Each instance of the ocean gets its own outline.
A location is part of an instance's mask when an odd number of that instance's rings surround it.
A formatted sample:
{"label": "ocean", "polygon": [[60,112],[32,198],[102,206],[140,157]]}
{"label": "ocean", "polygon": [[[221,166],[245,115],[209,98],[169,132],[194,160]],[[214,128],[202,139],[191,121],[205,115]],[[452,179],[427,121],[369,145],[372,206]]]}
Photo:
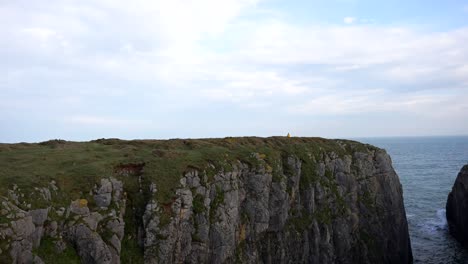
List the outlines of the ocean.
{"label": "ocean", "polygon": [[445,213],[445,208],[447,197],[462,166],[468,163],[468,136],[461,137],[406,137],[384,138],[360,138],[356,140],[374,145],[384,149],[391,155],[394,167],[399,176],[403,189],[404,201],[408,220],[410,236],[415,263],[424,263],[428,264],[437,263],[468,263],[468,250],[463,249],[449,234]]}

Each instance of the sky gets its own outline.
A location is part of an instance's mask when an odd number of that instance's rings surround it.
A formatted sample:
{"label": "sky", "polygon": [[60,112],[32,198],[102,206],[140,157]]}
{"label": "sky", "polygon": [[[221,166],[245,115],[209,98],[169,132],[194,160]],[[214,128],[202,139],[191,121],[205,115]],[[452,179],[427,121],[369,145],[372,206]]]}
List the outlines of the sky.
{"label": "sky", "polygon": [[99,138],[148,139],[287,135],[339,138],[402,136],[468,135],[468,1],[402,0],[385,1],[363,0],[291,1],[269,0],[133,0],[55,0],[41,1],[19,0],[0,0],[0,142],[34,142],[56,139],[83,141]]}

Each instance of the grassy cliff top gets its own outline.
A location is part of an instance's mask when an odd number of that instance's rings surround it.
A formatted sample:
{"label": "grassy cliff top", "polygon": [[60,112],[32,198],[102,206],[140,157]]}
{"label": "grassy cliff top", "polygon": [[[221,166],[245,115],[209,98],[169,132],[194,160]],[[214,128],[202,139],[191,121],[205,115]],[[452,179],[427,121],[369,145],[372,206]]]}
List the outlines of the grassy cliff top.
{"label": "grassy cliff top", "polygon": [[320,158],[323,152],[333,152],[340,157],[357,151],[366,152],[376,147],[347,140],[333,140],[320,138],[278,137],[261,138],[257,137],[247,137],[233,138],[229,137],[217,139],[182,139],[160,140],[137,140],[101,139],[88,142],[74,142],[59,140],[53,140],[37,143],[0,144],[0,196],[6,195],[7,189],[11,189],[15,183],[23,191],[45,186],[54,179],[59,188],[67,193],[70,199],[80,198],[84,192],[88,192],[101,178],[115,175],[125,169],[133,170],[140,175],[145,182],[156,182],[159,191],[158,196],[163,200],[168,198],[176,187],[184,172],[194,168],[205,173],[210,177],[220,171],[229,170],[235,162],[239,160],[254,166],[262,164],[271,169],[273,173],[284,155],[295,155],[303,160]]}

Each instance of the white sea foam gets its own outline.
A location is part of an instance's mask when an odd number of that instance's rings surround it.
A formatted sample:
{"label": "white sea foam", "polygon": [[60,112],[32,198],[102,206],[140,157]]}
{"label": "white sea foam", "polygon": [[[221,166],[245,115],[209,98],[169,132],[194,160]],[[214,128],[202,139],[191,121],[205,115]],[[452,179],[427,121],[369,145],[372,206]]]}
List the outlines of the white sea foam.
{"label": "white sea foam", "polygon": [[430,219],[431,220],[426,221],[422,224],[422,228],[426,231],[431,232],[431,233],[447,229],[446,210],[444,209],[438,209],[435,214],[434,218]]}
{"label": "white sea foam", "polygon": [[407,219],[408,219],[412,218],[416,215],[412,214],[407,213],[406,215]]}

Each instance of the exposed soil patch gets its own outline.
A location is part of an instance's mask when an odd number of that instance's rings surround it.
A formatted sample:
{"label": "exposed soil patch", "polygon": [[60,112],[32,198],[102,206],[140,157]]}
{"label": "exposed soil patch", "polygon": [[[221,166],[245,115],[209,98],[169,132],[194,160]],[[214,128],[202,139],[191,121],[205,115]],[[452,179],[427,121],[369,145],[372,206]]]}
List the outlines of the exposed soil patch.
{"label": "exposed soil patch", "polygon": [[119,175],[124,176],[137,175],[141,175],[143,172],[143,168],[144,170],[145,163],[144,162],[142,163],[137,163],[121,164],[115,167],[114,172]]}

